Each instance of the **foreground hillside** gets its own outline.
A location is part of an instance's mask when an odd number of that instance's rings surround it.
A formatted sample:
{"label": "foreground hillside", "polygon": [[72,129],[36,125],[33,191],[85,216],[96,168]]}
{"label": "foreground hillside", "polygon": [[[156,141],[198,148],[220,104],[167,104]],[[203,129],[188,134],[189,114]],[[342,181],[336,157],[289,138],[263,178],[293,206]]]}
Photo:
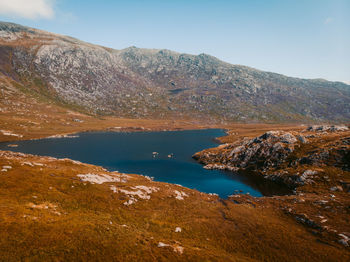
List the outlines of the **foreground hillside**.
{"label": "foreground hillside", "polygon": [[289,122],[321,120],[336,121],[348,121],[350,112],[350,86],[339,82],[330,82],[323,80],[309,80],[293,78],[273,73],[265,72],[244,66],[228,64],[206,54],[195,55],[181,54],[167,50],[142,49],[134,47],[117,50],[86,43],[70,37],[50,33],[14,24],[1,22],[0,27],[0,74],[9,78],[24,88],[66,105],[92,114],[111,115],[122,117],[169,119],[198,118],[214,121],[280,121]]}
{"label": "foreground hillside", "polygon": [[[32,260],[102,260],[131,261],[140,260],[155,261],[346,261],[350,259],[349,196],[350,174],[348,167],[350,131],[321,132],[309,131],[300,133],[291,128],[288,132],[292,136],[286,136],[294,147],[290,156],[276,166],[267,168],[265,174],[285,170],[286,176],[293,175],[305,183],[295,184],[294,195],[256,198],[246,195],[234,195],[226,200],[176,185],[152,181],[148,177],[107,171],[102,168],[70,160],[36,156],[4,151],[0,151],[0,196],[0,257],[5,261]],[[231,131],[231,136],[223,138],[231,142],[216,149],[209,149],[213,156],[224,154],[235,136]],[[304,157],[318,160],[313,163],[300,163],[290,166],[290,161]],[[309,136],[306,144],[291,137],[296,135]],[[329,155],[321,154],[323,158],[310,156],[310,152],[317,156],[326,151]],[[272,132],[276,137],[286,132]],[[235,134],[243,129],[235,128]],[[257,166],[251,161],[250,166]]]}

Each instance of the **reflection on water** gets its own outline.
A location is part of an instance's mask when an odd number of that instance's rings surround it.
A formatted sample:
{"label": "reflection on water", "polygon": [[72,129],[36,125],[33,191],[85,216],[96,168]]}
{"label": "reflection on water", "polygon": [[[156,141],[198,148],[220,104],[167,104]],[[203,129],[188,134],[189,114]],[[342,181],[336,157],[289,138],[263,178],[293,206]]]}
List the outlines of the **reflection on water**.
{"label": "reflection on water", "polygon": [[163,132],[136,132],[132,133],[98,132],[81,133],[75,138],[55,138],[16,142],[19,147],[8,147],[9,143],[0,143],[0,149],[61,158],[69,158],[83,162],[102,166],[111,171],[116,170],[126,173],[133,173],[147,175],[158,181],[180,184],[186,187],[193,188],[206,193],[216,193],[224,198],[236,192],[249,193],[254,196],[258,196],[285,193],[280,187],[254,176],[241,176],[230,172],[215,170],[207,170],[190,157],[195,153],[206,148],[217,146],[214,139],[225,134],[223,130],[217,129],[210,129],[206,130],[171,131]]}

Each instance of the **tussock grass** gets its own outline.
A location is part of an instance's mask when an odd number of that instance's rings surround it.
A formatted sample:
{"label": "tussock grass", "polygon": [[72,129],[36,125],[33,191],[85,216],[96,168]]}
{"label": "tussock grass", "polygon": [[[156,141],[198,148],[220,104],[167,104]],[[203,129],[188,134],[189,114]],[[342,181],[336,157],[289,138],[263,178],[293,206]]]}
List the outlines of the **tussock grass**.
{"label": "tussock grass", "polygon": [[[268,203],[262,204],[255,199],[253,205],[245,201],[237,204],[230,200],[224,200],[193,190],[169,184],[149,181],[141,176],[131,175],[128,183],[115,183],[93,184],[80,181],[76,175],[80,173],[106,173],[100,167],[75,164],[69,161],[52,160],[42,157],[27,155],[20,157],[13,153],[1,151],[0,165],[9,165],[13,168],[0,174],[1,183],[0,188],[0,256],[7,261],[16,261],[26,259],[30,261],[64,261],[68,260],[125,261],[246,261],[346,261],[349,257],[348,251],[336,244],[323,244],[306,228],[284,213],[268,198],[264,198]],[[155,186],[161,189],[157,192],[151,193],[151,200],[141,200],[130,206],[123,205],[127,197],[120,193],[113,193],[108,186],[112,184],[120,188],[129,188],[136,185]],[[184,254],[175,253],[172,247],[157,247],[159,242],[184,247]],[[185,191],[189,196],[182,201],[175,199],[174,190]],[[33,166],[22,165],[25,161],[42,163],[46,166]],[[31,208],[32,204],[44,206],[48,204],[48,208]],[[175,233],[175,227],[181,227],[182,233]]]}

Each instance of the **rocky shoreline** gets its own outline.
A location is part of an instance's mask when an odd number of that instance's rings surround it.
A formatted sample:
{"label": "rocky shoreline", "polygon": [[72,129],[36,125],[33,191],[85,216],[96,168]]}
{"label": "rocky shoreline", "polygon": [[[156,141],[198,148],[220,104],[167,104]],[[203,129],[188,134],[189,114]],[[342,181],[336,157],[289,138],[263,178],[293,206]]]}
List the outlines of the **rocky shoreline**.
{"label": "rocky shoreline", "polygon": [[265,180],[273,181],[287,186],[293,190],[293,194],[289,195],[259,198],[238,194],[231,195],[230,199],[236,203],[248,203],[254,206],[270,206],[279,209],[299,223],[310,229],[313,234],[323,237],[327,236],[346,247],[350,246],[349,210],[350,202],[350,129],[346,126],[313,126],[301,131],[270,131],[254,138],[245,138],[236,142],[224,144],[216,148],[207,149],[197,153],[193,156],[208,169],[219,169],[252,174],[262,176]]}
{"label": "rocky shoreline", "polygon": [[[308,183],[312,183],[312,177],[318,171],[306,170],[301,173],[292,174],[282,169],[286,166],[291,167],[296,167],[302,165],[311,165],[318,166],[327,164],[326,162],[331,156],[332,152],[337,152],[336,160],[341,166],[343,158],[349,153],[349,138],[344,138],[337,143],[338,149],[334,148],[334,144],[327,146],[330,148],[319,148],[300,157],[294,157],[302,148],[322,141],[323,138],[333,134],[346,134],[350,129],[346,126],[311,126],[302,131],[291,131],[287,132],[283,131],[269,131],[255,138],[244,138],[236,142],[223,144],[216,148],[208,149],[204,150],[193,155],[193,158],[203,164],[205,169],[215,169],[226,170],[235,172],[246,171],[252,171],[261,175],[266,179],[282,183],[292,188]],[[348,165],[344,163],[345,169]]]}

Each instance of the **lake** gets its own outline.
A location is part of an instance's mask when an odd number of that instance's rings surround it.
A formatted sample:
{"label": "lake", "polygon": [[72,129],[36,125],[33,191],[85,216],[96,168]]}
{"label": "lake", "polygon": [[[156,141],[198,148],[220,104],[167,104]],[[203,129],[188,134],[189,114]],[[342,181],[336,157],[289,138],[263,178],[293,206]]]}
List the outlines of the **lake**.
{"label": "lake", "polygon": [[[235,193],[248,193],[254,196],[281,194],[285,191],[278,185],[264,181],[260,178],[252,176],[243,176],[226,171],[214,170],[207,170],[192,158],[193,154],[204,149],[218,146],[214,138],[226,135],[223,129],[208,129],[206,130],[168,131],[154,132],[89,132],[77,134],[76,138],[52,138],[4,143],[0,143],[0,149],[60,158],[68,158],[91,164],[102,166],[110,171],[117,171],[125,173],[132,173],[145,175],[153,177],[155,181],[159,181],[177,184],[208,193],[216,193],[223,198]],[[18,144],[16,148],[8,147],[9,144]]]}

